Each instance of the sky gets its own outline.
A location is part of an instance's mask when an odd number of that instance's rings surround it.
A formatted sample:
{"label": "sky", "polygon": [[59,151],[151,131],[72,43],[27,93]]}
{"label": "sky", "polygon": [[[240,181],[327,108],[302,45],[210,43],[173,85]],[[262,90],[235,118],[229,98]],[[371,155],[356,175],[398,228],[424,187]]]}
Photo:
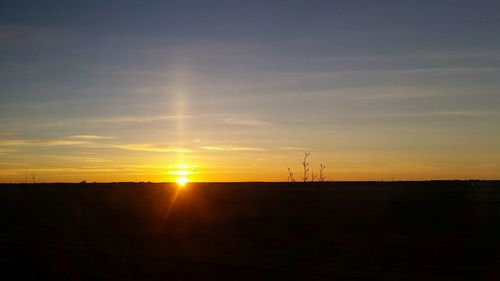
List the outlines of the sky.
{"label": "sky", "polygon": [[188,177],[190,181],[287,181],[287,167],[292,170],[297,180],[301,179],[301,162],[305,152],[310,152],[311,169],[318,173],[320,164],[326,165],[327,180],[500,179],[500,1],[294,1],[0,1],[0,182],[23,182],[35,178],[36,182],[123,181],[172,181],[179,177]]}

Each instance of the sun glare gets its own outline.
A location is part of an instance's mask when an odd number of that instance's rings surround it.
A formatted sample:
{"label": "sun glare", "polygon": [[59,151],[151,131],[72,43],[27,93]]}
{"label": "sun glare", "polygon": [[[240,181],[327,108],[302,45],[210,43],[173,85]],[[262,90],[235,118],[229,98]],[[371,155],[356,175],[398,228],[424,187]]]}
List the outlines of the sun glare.
{"label": "sun glare", "polygon": [[176,179],[176,181],[179,187],[183,187],[187,184],[188,180],[186,177],[180,177]]}
{"label": "sun glare", "polygon": [[182,164],[171,164],[164,167],[168,170],[167,173],[167,179],[170,181],[175,181],[179,187],[185,186],[189,181],[193,179],[197,180],[195,175],[197,172],[198,165],[186,164],[180,163]]}

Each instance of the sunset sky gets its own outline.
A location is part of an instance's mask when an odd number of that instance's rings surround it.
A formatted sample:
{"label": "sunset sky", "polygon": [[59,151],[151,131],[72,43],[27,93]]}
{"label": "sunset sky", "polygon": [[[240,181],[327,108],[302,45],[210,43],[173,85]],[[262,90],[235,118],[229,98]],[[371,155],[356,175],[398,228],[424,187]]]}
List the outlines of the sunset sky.
{"label": "sunset sky", "polygon": [[38,182],[121,181],[171,181],[183,175],[191,181],[287,181],[287,167],[295,171],[295,178],[300,179],[300,163],[305,152],[311,151],[311,168],[318,171],[320,163],[326,164],[327,180],[500,179],[500,1],[142,1],[1,1],[0,6],[0,182],[22,182],[34,172]]}

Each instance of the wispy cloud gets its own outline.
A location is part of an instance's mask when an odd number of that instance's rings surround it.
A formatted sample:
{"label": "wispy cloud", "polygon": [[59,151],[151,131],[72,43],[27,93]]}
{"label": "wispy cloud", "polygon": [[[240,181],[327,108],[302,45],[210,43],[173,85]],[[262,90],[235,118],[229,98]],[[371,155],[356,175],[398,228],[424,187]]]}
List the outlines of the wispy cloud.
{"label": "wispy cloud", "polygon": [[[85,174],[90,172],[94,173],[98,173],[117,172],[122,171],[121,169],[105,167],[95,166],[81,166],[79,167],[48,167],[38,168],[34,170],[37,174],[50,173],[57,173],[59,176],[70,173],[73,174]],[[25,172],[25,168],[15,168],[11,169],[1,169],[0,174],[17,174]]]}
{"label": "wispy cloud", "polygon": [[93,135],[76,135],[66,139],[42,140],[12,139],[6,139],[0,140],[0,147],[32,146],[36,146],[40,147],[47,146],[82,146],[94,148],[115,149],[119,149],[133,151],[153,152],[160,153],[168,153],[177,152],[188,153],[192,151],[187,148],[171,146],[160,144],[150,144],[146,143],[130,144],[100,144],[93,141],[98,140],[107,139],[108,137],[97,136]]}
{"label": "wispy cloud", "polygon": [[69,138],[74,139],[91,140],[98,140],[109,139],[113,139],[116,137],[107,136],[89,135],[74,135],[69,137]]}
{"label": "wispy cloud", "polygon": [[118,125],[122,125],[124,126],[138,124],[158,122],[165,121],[174,121],[194,118],[198,116],[192,115],[155,115],[153,116],[116,116],[95,118],[67,119],[59,119],[49,120],[43,123],[43,125],[37,125],[40,127],[54,127],[72,125],[70,126],[83,125],[99,126]]}
{"label": "wispy cloud", "polygon": [[388,72],[392,72],[396,73],[400,72],[413,74],[414,73],[431,73],[436,74],[455,73],[459,73],[466,74],[472,72],[480,72],[495,73],[500,71],[500,68],[496,67],[474,66],[467,67],[434,67],[424,68],[402,69],[398,69],[387,71]]}
{"label": "wispy cloud", "polygon": [[495,59],[500,58],[500,50],[494,49],[484,51],[454,52],[443,52],[439,51],[431,52],[424,52],[400,54],[371,55],[342,56],[315,56],[311,58],[307,58],[308,60],[319,61],[338,62],[349,61],[366,62],[383,61],[396,60],[400,61],[405,60],[449,60],[482,58]]}
{"label": "wispy cloud", "polygon": [[173,147],[165,145],[151,144],[124,144],[120,145],[115,145],[111,147],[115,148],[134,151],[156,152],[160,153],[179,152],[187,153],[191,152],[191,150],[186,148],[178,147]]}
{"label": "wispy cloud", "polygon": [[0,132],[0,137],[7,137],[12,136],[15,134],[12,132]]}
{"label": "wispy cloud", "polygon": [[130,68],[120,67],[118,68],[114,68],[113,67],[112,72],[120,75],[141,76],[145,76],[163,78],[172,78],[172,75],[165,71],[151,70]]}
{"label": "wispy cloud", "polygon": [[83,141],[63,140],[34,140],[14,139],[11,139],[7,140],[0,140],[0,146],[64,146],[79,145],[83,145],[88,143],[87,141]]}
{"label": "wispy cloud", "polygon": [[180,120],[194,118],[194,116],[188,115],[160,115],[158,116],[120,116],[107,118],[93,119],[82,121],[85,123],[96,123],[117,124],[123,124],[144,123],[171,120]]}
{"label": "wispy cloud", "polygon": [[78,153],[72,153],[71,155],[48,154],[42,155],[39,154],[40,157],[43,157],[50,160],[55,160],[63,162],[70,162],[77,163],[81,162],[86,163],[108,163],[113,162],[115,161],[111,158],[105,158],[93,156],[79,156],[74,154]]}
{"label": "wispy cloud", "polygon": [[218,146],[203,146],[199,147],[200,149],[214,151],[264,151],[266,150],[261,148],[255,147],[248,147],[234,146],[220,145]]}
{"label": "wispy cloud", "polygon": [[471,118],[490,117],[499,116],[498,112],[478,111],[461,111],[444,110],[440,111],[433,111],[411,112],[402,112],[390,113],[376,114],[372,114],[366,115],[371,117],[394,118],[399,117],[403,118],[406,117],[411,118],[434,117],[458,117]]}
{"label": "wispy cloud", "polygon": [[498,112],[480,111],[436,111],[432,112],[422,112],[421,115],[440,116],[448,116],[475,117],[477,117],[498,116]]}
{"label": "wispy cloud", "polygon": [[288,146],[286,147],[281,147],[278,149],[283,150],[304,150],[304,151],[308,150],[307,148],[299,147]]}
{"label": "wispy cloud", "polygon": [[261,120],[253,119],[244,119],[236,117],[229,117],[223,119],[223,123],[229,125],[241,126],[258,127],[269,125],[269,123]]}
{"label": "wispy cloud", "polygon": [[0,156],[6,156],[10,154],[8,153],[12,151],[11,150],[2,148],[0,148]]}
{"label": "wispy cloud", "polygon": [[[345,90],[337,91],[336,90],[334,94],[347,97],[354,100],[397,100],[412,99],[435,98],[447,97],[451,96],[455,97],[459,95],[463,95],[463,93],[452,92],[448,91],[438,90],[430,90],[428,89],[424,90],[420,88],[404,87],[385,87],[381,88],[373,87],[361,87],[359,88],[349,89]],[[331,89],[327,91],[324,91],[324,95],[325,94],[331,93]]]}

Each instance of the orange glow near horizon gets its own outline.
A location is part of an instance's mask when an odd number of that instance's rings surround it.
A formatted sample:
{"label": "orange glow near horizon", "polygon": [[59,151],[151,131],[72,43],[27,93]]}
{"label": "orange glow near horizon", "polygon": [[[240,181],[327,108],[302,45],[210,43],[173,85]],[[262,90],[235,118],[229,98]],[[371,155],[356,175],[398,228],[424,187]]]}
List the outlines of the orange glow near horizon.
{"label": "orange glow near horizon", "polygon": [[[187,178],[189,183],[196,182],[229,182],[252,181],[287,181],[287,167],[290,167],[297,180],[301,177],[300,152],[287,152],[274,159],[267,159],[251,162],[251,158],[246,154],[235,152],[230,153],[212,152],[201,157],[194,153],[183,158],[184,162],[173,161],[169,164],[166,156],[157,154],[141,158],[137,156],[133,157],[118,155],[115,161],[98,163],[93,167],[62,167],[72,165],[66,162],[53,166],[45,167],[41,166],[28,169],[22,167],[0,170],[0,182],[32,182],[32,175],[36,176],[35,180],[39,183],[50,182],[80,182],[84,180],[91,182],[168,182],[176,184],[179,178]],[[484,166],[469,159],[470,165],[474,164],[482,169],[469,169],[458,164],[442,166],[430,163],[426,165],[410,160],[406,161],[389,156],[376,160],[388,164],[375,166],[369,166],[365,163],[357,163],[358,159],[354,160],[356,154],[351,158],[340,153],[336,156],[313,151],[311,159],[311,167],[315,172],[319,169],[318,165],[322,163],[326,165],[326,178],[330,181],[341,181],[352,180],[356,181],[373,180],[418,180],[441,179],[468,179],[472,178],[493,179],[498,178],[498,174],[491,170],[495,167]],[[460,163],[459,159],[454,163]]]}

